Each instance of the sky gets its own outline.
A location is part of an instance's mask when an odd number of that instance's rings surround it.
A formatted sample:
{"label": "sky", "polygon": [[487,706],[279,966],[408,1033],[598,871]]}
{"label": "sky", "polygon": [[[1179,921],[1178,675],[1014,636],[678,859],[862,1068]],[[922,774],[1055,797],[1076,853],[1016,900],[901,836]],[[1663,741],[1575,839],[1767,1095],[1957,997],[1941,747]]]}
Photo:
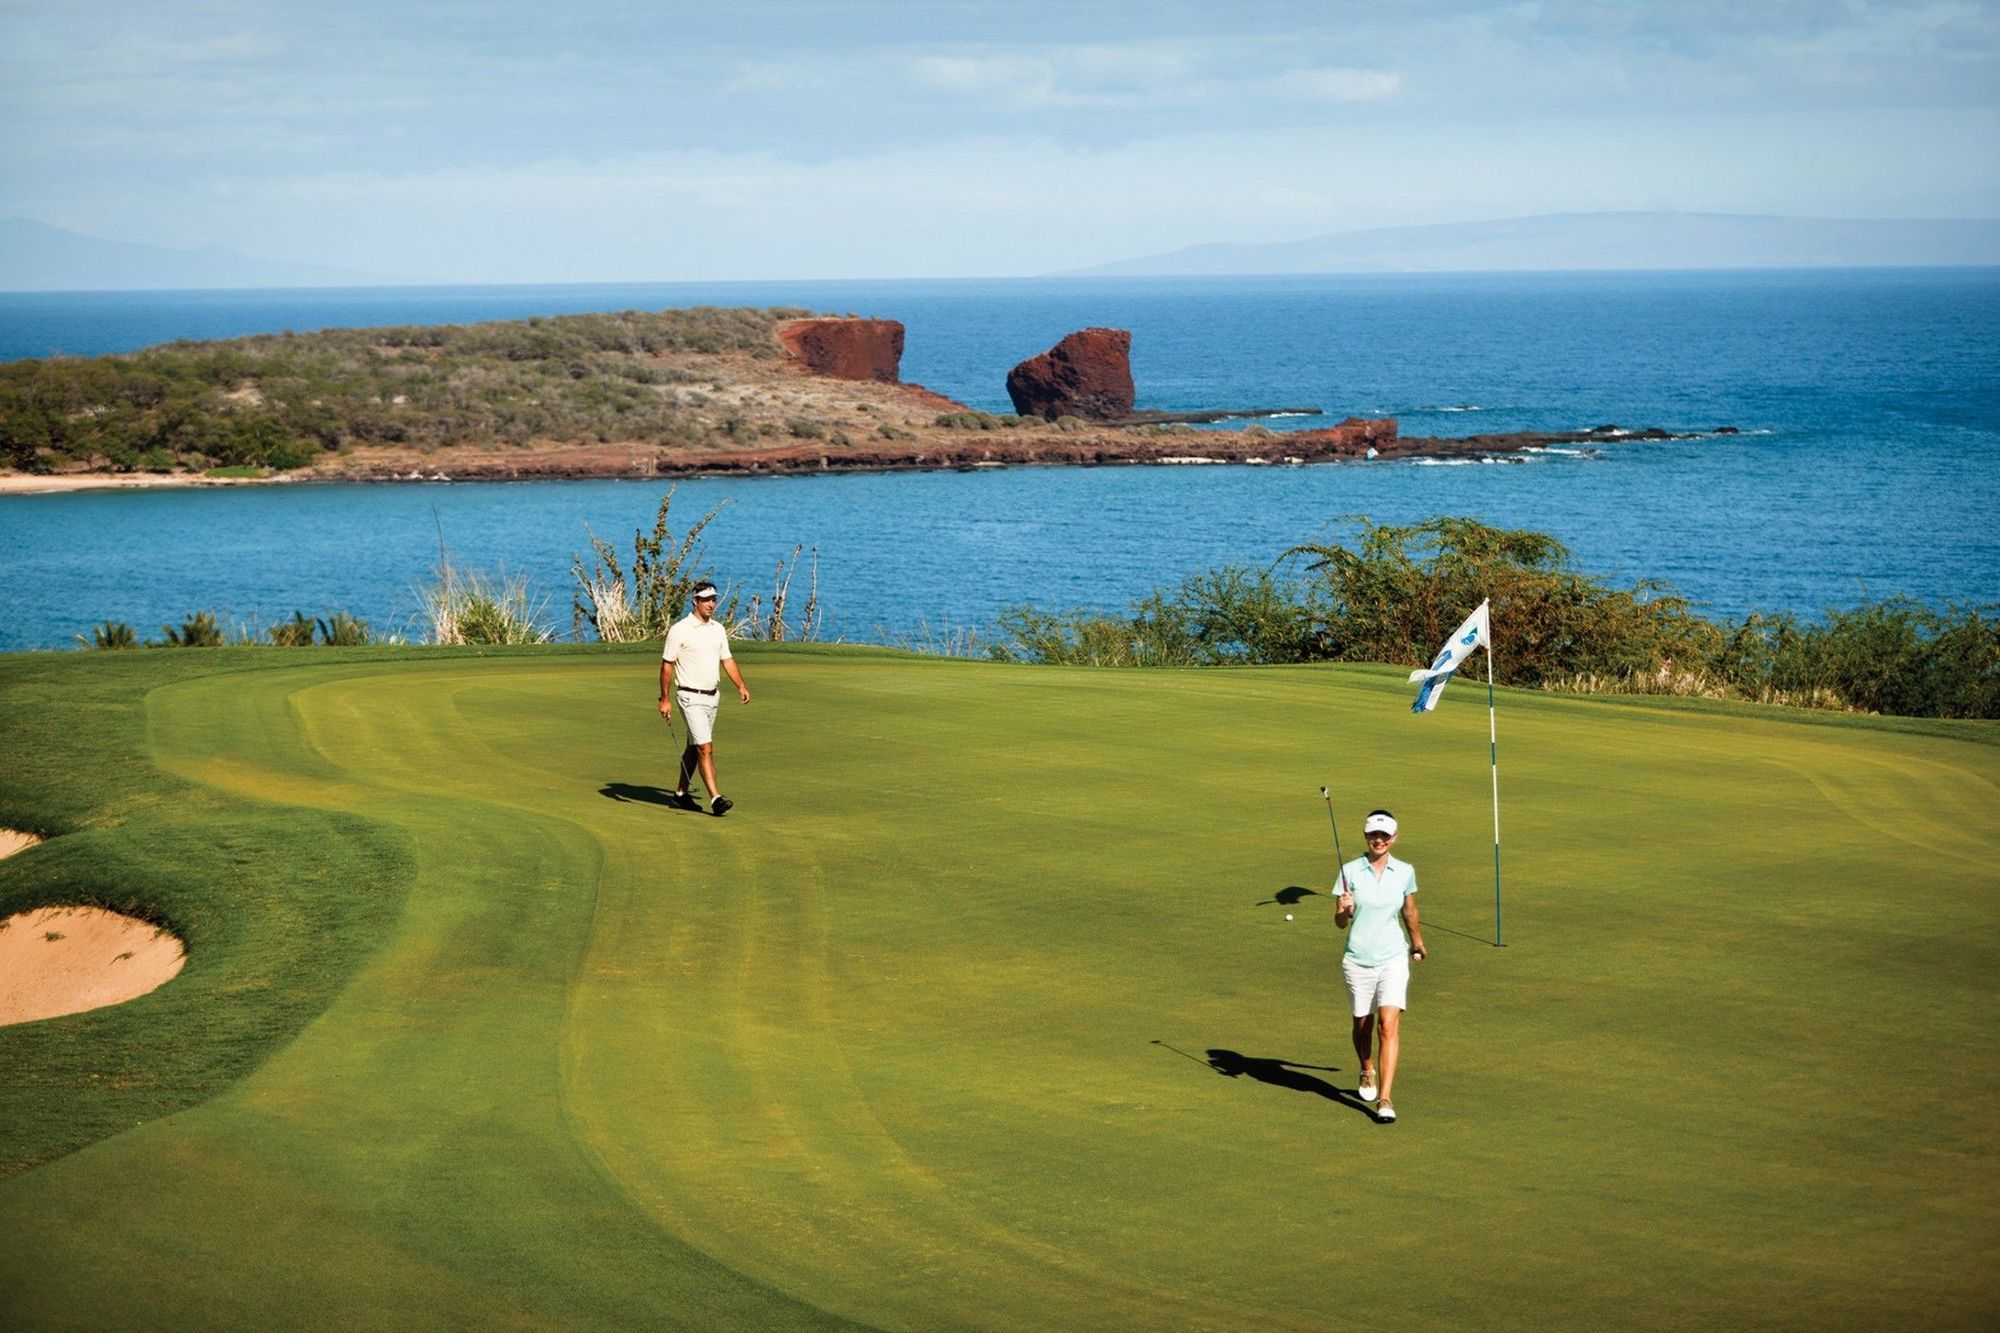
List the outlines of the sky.
{"label": "sky", "polygon": [[1208,242],[1286,241],[1351,229],[1592,211],[1661,209],[1850,218],[2000,217],[2000,0],[1754,0],[1293,3],[1098,0],[854,3],[783,0],[277,3],[260,0],[0,0],[0,212],[110,239],[180,247],[212,246],[402,278],[460,283],[983,276],[1047,273]]}

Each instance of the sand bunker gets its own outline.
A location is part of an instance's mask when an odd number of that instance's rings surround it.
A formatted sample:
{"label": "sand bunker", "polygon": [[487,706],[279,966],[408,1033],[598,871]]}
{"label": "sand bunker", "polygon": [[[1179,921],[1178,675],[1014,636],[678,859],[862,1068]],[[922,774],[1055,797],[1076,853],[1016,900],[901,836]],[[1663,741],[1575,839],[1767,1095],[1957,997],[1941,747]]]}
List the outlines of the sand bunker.
{"label": "sand bunker", "polygon": [[154,925],[99,908],[59,907],[20,912],[0,923],[0,1025],[44,1019],[120,1003],[152,991],[176,975],[186,961],[182,941]]}
{"label": "sand bunker", "polygon": [[9,856],[39,843],[41,839],[33,834],[21,832],[10,829],[0,828],[0,859]]}

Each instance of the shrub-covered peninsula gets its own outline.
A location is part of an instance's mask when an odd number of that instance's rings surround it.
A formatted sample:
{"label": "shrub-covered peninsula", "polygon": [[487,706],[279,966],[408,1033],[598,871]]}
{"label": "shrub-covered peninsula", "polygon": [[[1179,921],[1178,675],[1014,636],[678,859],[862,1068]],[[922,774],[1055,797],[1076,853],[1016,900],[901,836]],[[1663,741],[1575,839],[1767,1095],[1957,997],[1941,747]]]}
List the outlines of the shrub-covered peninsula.
{"label": "shrub-covered peninsula", "polygon": [[1567,435],[1526,434],[1442,440],[1399,437],[1394,420],[1352,418],[1326,429],[1277,433],[1258,426],[1200,432],[1162,412],[1095,420],[1054,407],[1040,415],[986,414],[899,379],[904,329],[893,321],[826,317],[795,309],[692,308],[563,316],[476,324],[347,329],[171,343],[127,355],[29,360],[0,365],[0,470],[51,477],[287,477],[331,480],[486,479],[963,467],[1018,463],[1292,463],[1416,454],[1500,454],[1557,442],[1605,445],[1640,434],[1606,426]]}

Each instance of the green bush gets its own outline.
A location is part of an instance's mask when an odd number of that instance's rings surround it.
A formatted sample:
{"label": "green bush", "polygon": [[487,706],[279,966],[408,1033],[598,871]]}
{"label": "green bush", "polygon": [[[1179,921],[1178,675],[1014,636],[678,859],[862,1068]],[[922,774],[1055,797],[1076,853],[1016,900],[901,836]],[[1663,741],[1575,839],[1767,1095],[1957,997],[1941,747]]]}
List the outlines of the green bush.
{"label": "green bush", "polygon": [[934,420],[934,425],[949,429],[974,430],[986,431],[1016,427],[1031,419],[1010,414],[999,417],[976,409],[940,414]]}
{"label": "green bush", "polygon": [[1753,696],[1824,702],[1869,712],[1954,718],[2000,718],[2000,618],[1968,605],[1934,609],[1906,599],[1894,599],[1829,613],[1823,625],[1802,626],[1791,615],[1750,617],[1726,632],[1727,650],[1717,658],[1718,671]]}
{"label": "green bush", "polygon": [[1402,527],[1352,519],[1359,535],[1351,544],[1317,543],[1289,548],[1271,571],[1228,567],[1196,574],[1140,600],[1127,615],[1014,608],[1000,616],[992,656],[1018,661],[1101,665],[1204,665],[1338,660],[1424,666],[1448,634],[1483,600],[1490,600],[1496,635],[1495,674],[1504,683],[1565,690],[1695,694],[1919,716],[2000,718],[2000,619],[1989,609],[1955,606],[1940,611],[1901,599],[1828,614],[1823,625],[1802,625],[1790,614],[1716,623],[1696,615],[1685,600],[1654,580],[1619,589],[1570,568],[1568,550],[1547,534],[1492,527],[1467,518],[1441,517]]}
{"label": "green bush", "polygon": [[163,637],[156,646],[187,647],[218,647],[226,641],[213,612],[203,610],[194,613],[177,627],[166,625],[161,627]]}
{"label": "green bush", "polygon": [[313,645],[315,632],[315,622],[296,610],[289,620],[269,628],[267,634],[273,644],[282,647],[304,647]]}
{"label": "green bush", "polygon": [[1018,606],[1001,613],[996,623],[996,640],[988,645],[989,656],[1001,660],[1070,665],[1129,667],[1191,666],[1197,663],[1190,645],[1175,633],[1176,625],[1088,611],[1048,612]]}
{"label": "green bush", "polygon": [[1290,548],[1280,560],[1301,560],[1317,584],[1309,595],[1319,626],[1316,657],[1425,665],[1447,635],[1480,600],[1491,599],[1495,623],[1508,626],[1506,647],[1495,654],[1496,677],[1510,684],[1540,685],[1578,674],[1617,676],[1666,664],[1704,662],[1718,647],[1716,630],[1664,585],[1647,580],[1622,590],[1570,569],[1568,549],[1548,534],[1492,527],[1469,518],[1437,517],[1412,525],[1378,525],[1365,518],[1352,520],[1360,532],[1355,545],[1309,544]]}
{"label": "green bush", "polygon": [[335,612],[330,617],[319,619],[316,623],[316,630],[320,643],[325,646],[340,647],[365,645],[373,640],[368,622],[354,617],[345,612]]}
{"label": "green bush", "polygon": [[78,642],[88,648],[99,650],[117,650],[137,647],[139,643],[136,632],[129,623],[106,620],[94,627],[89,636],[79,635],[75,636]]}

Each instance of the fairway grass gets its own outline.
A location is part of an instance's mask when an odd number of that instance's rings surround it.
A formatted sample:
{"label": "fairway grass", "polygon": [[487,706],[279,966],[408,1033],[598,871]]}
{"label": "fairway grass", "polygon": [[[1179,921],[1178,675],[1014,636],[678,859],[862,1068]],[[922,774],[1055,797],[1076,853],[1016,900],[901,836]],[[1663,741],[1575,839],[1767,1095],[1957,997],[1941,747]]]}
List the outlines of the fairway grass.
{"label": "fairway grass", "polygon": [[[1496,948],[1484,698],[1461,685],[1434,716],[1411,717],[1402,673],[1368,667],[1104,672],[960,662],[857,649],[748,647],[740,656],[757,702],[721,710],[717,762],[737,809],[723,820],[663,807],[675,747],[655,712],[656,650],[231,650],[0,658],[0,824],[53,835],[0,865],[0,914],[60,902],[119,907],[188,940],[183,975],[128,1005],[0,1030],[0,1304],[9,1328],[1468,1328],[1987,1328],[2000,1318],[1996,871],[2000,858],[2000,751],[1991,728],[1827,723],[1784,711],[1500,695],[1507,948]],[[1328,899],[1331,851],[1319,783],[1332,787],[1351,855],[1367,808],[1393,808],[1418,875],[1430,958],[1416,969],[1393,1127],[1358,1110]]]}

